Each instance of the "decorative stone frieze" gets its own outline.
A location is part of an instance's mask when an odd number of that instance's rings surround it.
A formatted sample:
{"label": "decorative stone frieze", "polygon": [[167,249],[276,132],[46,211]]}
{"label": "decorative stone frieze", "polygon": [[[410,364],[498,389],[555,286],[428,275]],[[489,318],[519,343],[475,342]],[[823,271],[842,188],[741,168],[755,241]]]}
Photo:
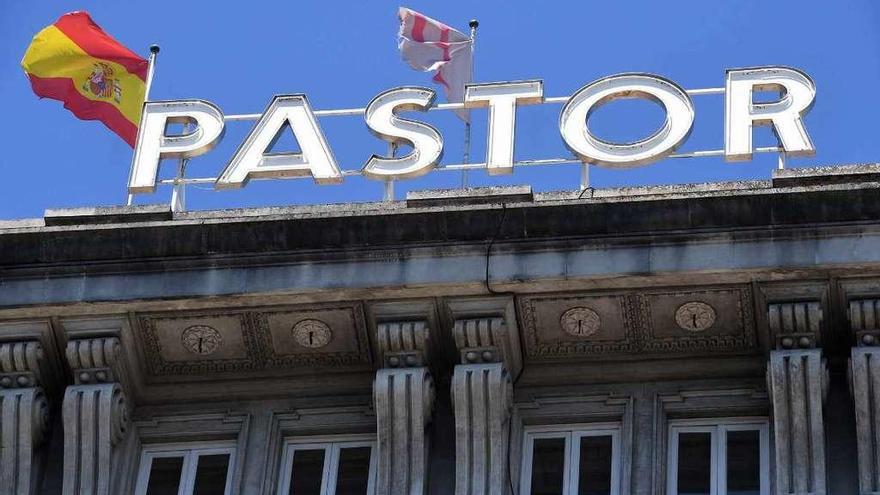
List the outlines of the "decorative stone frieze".
{"label": "decorative stone frieze", "polygon": [[376,413],[378,454],[377,495],[421,495],[426,493],[427,486],[428,444],[427,428],[432,416],[434,397],[433,381],[429,369],[425,366],[428,349],[428,329],[426,321],[378,323],[377,328],[377,339],[382,361],[386,367],[378,370],[374,384],[374,396]]}
{"label": "decorative stone frieze", "polygon": [[880,300],[874,299],[850,300],[849,309],[849,317],[856,344],[851,350],[850,367],[851,390],[854,402],[856,423],[859,481],[860,493],[864,495],[880,493],[880,397],[878,393],[880,385],[880,321]]}
{"label": "decorative stone frieze", "polygon": [[73,373],[76,384],[68,387],[65,392],[62,412],[64,427],[64,446],[63,483],[64,493],[83,495],[107,495],[119,492],[117,477],[123,462],[122,452],[115,448],[125,436],[129,429],[128,411],[124,392],[118,380],[120,373],[118,366],[120,347],[118,337],[100,337],[96,338],[70,340],[67,345],[66,356]]}
{"label": "decorative stone frieze", "polygon": [[460,495],[483,495],[504,493],[508,485],[508,460],[509,424],[512,407],[512,381],[504,361],[505,355],[506,329],[502,318],[475,318],[455,320],[453,334],[463,362],[455,367],[452,383],[452,400],[455,418],[456,450],[456,465],[455,494]]}
{"label": "decorative stone frieze", "polygon": [[41,345],[38,341],[0,342],[0,495],[29,495],[34,494],[40,479],[35,475],[38,470],[34,454],[41,444],[48,430],[49,408],[41,383],[43,371],[42,366],[44,355]]}
{"label": "decorative stone frieze", "polygon": [[823,413],[822,409],[827,390],[828,380],[821,349],[784,349],[771,351],[768,373],[768,383],[773,411],[775,454],[776,463],[775,474],[776,493],[783,495],[826,495],[826,464]]}

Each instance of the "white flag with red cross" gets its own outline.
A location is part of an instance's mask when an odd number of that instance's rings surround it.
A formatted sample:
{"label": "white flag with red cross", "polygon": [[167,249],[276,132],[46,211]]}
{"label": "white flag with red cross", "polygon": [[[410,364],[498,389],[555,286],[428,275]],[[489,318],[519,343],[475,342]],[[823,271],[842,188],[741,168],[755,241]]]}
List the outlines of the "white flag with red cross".
{"label": "white flag with red cross", "polygon": [[[403,59],[414,69],[425,72],[436,71],[432,79],[437,83],[443,85],[447,100],[452,103],[463,103],[465,84],[471,82],[473,53],[472,40],[464,34],[438,21],[403,6],[399,10],[400,27],[398,45]],[[455,111],[465,122],[469,122],[469,112],[465,110]]]}

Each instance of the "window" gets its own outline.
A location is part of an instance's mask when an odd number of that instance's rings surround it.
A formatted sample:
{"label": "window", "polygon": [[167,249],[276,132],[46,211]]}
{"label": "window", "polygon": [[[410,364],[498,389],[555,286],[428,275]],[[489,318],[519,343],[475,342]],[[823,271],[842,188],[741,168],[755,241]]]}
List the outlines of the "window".
{"label": "window", "polygon": [[171,444],[145,447],[142,452],[135,495],[202,495],[231,494],[232,472],[235,450],[232,443],[223,442],[194,444]]}
{"label": "window", "polygon": [[744,420],[682,421],[670,421],[668,453],[667,495],[769,495],[769,442],[767,421],[763,419]]}
{"label": "window", "polygon": [[619,491],[619,466],[620,462],[619,429],[616,425],[572,425],[526,429],[523,446],[523,461],[520,493],[524,495],[617,495]]}
{"label": "window", "polygon": [[288,440],[285,446],[281,464],[281,473],[279,477],[278,495],[373,495],[375,491],[376,461],[374,435],[365,435],[361,437],[329,438],[319,439],[313,438]]}

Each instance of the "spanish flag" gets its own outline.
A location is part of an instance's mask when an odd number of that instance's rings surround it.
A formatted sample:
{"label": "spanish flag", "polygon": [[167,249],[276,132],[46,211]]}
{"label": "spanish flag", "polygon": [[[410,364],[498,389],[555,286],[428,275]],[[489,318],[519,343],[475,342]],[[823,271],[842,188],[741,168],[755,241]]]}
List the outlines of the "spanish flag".
{"label": "spanish flag", "polygon": [[58,100],[77,117],[84,120],[99,120],[134,148],[136,140],[138,127],[145,97],[148,61],[122,45],[97,26],[87,12],[73,12],[61,16],[58,21],[39,32],[33,39],[25,54],[21,64],[30,80],[33,90],[38,96]]}

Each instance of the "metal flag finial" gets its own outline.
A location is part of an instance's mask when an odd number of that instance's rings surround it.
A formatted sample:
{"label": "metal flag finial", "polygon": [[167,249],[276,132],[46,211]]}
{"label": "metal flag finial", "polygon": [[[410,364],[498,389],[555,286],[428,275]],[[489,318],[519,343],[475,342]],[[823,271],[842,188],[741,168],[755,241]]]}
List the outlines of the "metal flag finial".
{"label": "metal flag finial", "polygon": [[152,44],[151,46],[150,44],[149,51],[153,54],[158,54],[160,51],[160,46],[157,44]]}
{"label": "metal flag finial", "polygon": [[477,29],[479,25],[479,21],[476,19],[471,19],[469,22],[469,27],[473,30]]}

